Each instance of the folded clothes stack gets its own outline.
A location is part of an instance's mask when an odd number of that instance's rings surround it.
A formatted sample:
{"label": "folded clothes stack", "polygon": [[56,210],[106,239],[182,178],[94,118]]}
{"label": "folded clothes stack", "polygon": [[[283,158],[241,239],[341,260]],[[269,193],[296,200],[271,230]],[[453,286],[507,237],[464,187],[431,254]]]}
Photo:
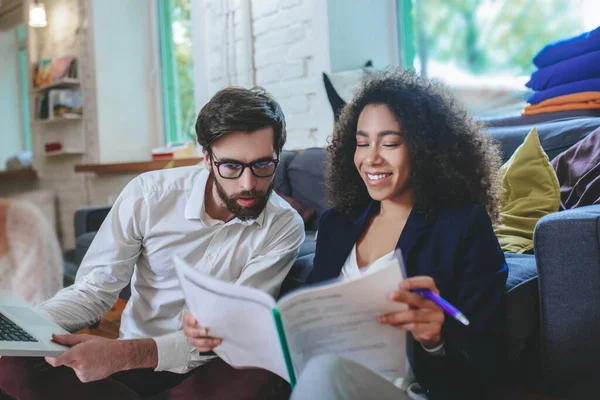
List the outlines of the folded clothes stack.
{"label": "folded clothes stack", "polygon": [[533,62],[539,69],[532,74],[530,81],[525,85],[535,91],[529,98],[522,115],[530,115],[571,110],[594,109],[600,109],[600,26],[598,28],[575,37],[550,44],[545,47],[535,56]]}

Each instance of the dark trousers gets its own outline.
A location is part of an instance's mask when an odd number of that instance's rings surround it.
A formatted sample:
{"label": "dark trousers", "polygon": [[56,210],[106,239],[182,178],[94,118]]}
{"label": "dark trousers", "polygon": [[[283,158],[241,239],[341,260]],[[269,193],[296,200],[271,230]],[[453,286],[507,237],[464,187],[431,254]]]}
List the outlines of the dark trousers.
{"label": "dark trousers", "polygon": [[70,367],[52,367],[42,358],[18,357],[1,357],[0,362],[0,398],[24,400],[35,399],[82,399],[86,400],[105,399],[150,399],[154,400],[171,399],[216,399],[225,400],[262,399],[266,400],[287,399],[290,395],[290,385],[278,376],[268,371],[254,368],[248,369],[235,369],[218,358],[185,374],[178,374],[167,372],[156,372],[151,369],[142,369],[119,372],[104,380],[86,383],[81,383]]}

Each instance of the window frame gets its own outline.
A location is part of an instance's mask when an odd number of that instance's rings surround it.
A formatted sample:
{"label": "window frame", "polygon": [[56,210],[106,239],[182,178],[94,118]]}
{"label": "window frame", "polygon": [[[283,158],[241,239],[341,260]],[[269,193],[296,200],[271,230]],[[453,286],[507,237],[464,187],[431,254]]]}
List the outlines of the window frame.
{"label": "window frame", "polygon": [[163,118],[163,131],[164,143],[177,142],[181,141],[181,128],[179,119],[180,111],[180,103],[178,95],[179,91],[176,73],[176,63],[174,49],[172,26],[172,6],[170,0],[157,0],[159,51],[160,77]]}
{"label": "window frame", "polygon": [[17,26],[17,39],[19,52],[18,56],[19,62],[19,79],[21,110],[22,136],[22,147],[24,151],[32,151],[31,136],[31,120],[29,98],[29,87],[28,80],[29,74],[27,52],[27,44],[26,29],[23,23]]}
{"label": "window frame", "polygon": [[399,49],[399,64],[406,69],[414,69],[414,62],[416,55],[416,51],[414,43],[414,26],[412,14],[413,12],[413,0],[396,0],[397,20],[397,30]]}

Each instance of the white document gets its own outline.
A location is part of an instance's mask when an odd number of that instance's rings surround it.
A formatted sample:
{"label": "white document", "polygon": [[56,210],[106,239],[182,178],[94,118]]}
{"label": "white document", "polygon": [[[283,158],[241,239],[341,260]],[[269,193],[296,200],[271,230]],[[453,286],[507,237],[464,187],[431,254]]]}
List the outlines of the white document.
{"label": "white document", "polygon": [[309,360],[316,355],[333,353],[356,362],[388,378],[396,378],[404,376],[406,363],[406,334],[398,329],[378,323],[377,317],[381,314],[408,309],[405,304],[392,301],[388,297],[389,293],[397,289],[402,277],[397,261],[393,260],[386,266],[355,280],[343,281],[299,291],[283,297],[278,303],[295,371],[302,371]]}
{"label": "white document", "polygon": [[356,280],[334,282],[306,287],[283,297],[278,303],[268,294],[262,291],[221,281],[193,269],[182,260],[175,257],[175,263],[188,308],[202,326],[209,329],[209,335],[222,338],[222,344],[213,350],[217,355],[234,367],[259,367],[273,372],[292,383],[312,357],[322,354],[336,354],[359,363],[387,378],[404,377],[406,361],[406,333],[387,325],[381,325],[376,318],[381,314],[406,309],[406,305],[390,300],[387,295],[398,287],[399,282],[403,279],[399,263],[395,259],[385,266]]}
{"label": "white document", "polygon": [[267,293],[253,288],[238,286],[216,279],[193,269],[179,258],[174,258],[176,268],[186,300],[187,307],[197,320],[201,326],[209,329],[209,335],[223,339],[222,344],[213,350],[222,360],[235,367],[259,367],[271,371],[289,381],[288,373],[273,314],[276,304],[275,300]]}

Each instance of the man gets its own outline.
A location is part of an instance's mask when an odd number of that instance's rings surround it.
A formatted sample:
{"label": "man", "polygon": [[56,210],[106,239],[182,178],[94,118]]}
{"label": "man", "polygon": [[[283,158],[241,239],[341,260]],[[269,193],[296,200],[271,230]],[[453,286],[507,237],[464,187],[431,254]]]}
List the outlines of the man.
{"label": "man", "polygon": [[80,267],[75,284],[40,306],[40,311],[72,333],[99,320],[115,301],[122,288],[131,280],[131,297],[123,313],[119,341],[86,335],[55,336],[53,340],[73,347],[61,355],[44,359],[3,357],[0,361],[0,389],[14,398],[83,398],[87,400],[98,398],[137,398],[157,395],[161,398],[275,398],[289,393],[289,386],[280,378],[267,371],[256,369],[236,370],[214,356],[198,353],[181,331],[184,301],[171,257],[177,255],[204,272],[223,280],[259,288],[275,295],[293,263],[304,238],[303,223],[299,215],[271,190],[278,157],[286,139],[285,121],[281,107],[262,89],[227,88],[217,93],[201,110],[196,125],[197,141],[203,146],[206,168],[186,167],[145,173],[132,180],[121,193],[99,231]]}

